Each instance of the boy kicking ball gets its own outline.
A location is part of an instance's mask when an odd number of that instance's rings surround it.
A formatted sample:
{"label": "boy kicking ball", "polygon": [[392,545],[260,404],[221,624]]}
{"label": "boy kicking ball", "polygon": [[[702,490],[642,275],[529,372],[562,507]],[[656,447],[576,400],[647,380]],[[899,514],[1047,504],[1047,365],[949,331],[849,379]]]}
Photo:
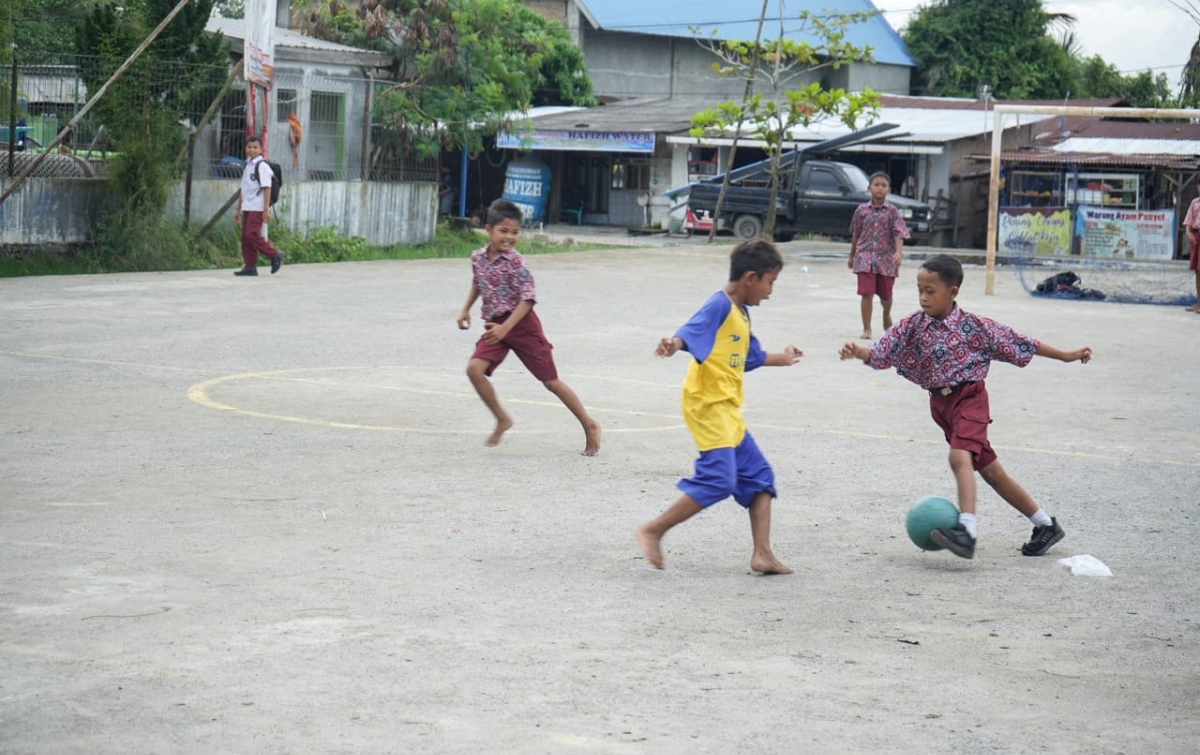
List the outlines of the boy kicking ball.
{"label": "boy kicking ball", "polygon": [[1024,367],[1037,355],[1068,362],[1089,362],[1093,354],[1090,346],[1065,352],[1021,334],[1004,325],[964,311],[954,302],[964,277],[960,261],[947,255],[933,256],[917,271],[920,311],[898,322],[871,349],[849,341],[839,350],[842,360],[856,358],[879,370],[896,367],[898,374],[929,391],[931,412],[950,446],[949,463],[956,480],[960,513],[957,526],[933,530],[931,540],[962,558],[973,559],[977,535],[975,471],[1007,502],[1028,518],[1033,526],[1032,538],[1020,549],[1025,556],[1040,556],[1065,536],[1064,531],[1002,467],[987,438],[987,426],[991,421],[985,381],[991,361],[1001,361]]}

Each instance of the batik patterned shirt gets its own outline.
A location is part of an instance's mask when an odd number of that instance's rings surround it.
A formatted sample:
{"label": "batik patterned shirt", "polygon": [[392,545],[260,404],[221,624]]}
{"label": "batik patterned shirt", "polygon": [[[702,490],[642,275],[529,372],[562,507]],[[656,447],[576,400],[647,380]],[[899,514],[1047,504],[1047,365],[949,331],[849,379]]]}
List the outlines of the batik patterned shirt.
{"label": "batik patterned shirt", "polygon": [[1186,213],[1184,221],[1184,226],[1195,230],[1200,229],[1200,197],[1192,200]]}
{"label": "batik patterned shirt", "polygon": [[986,379],[991,361],[1000,361],[1024,367],[1033,359],[1040,344],[1037,340],[1018,333],[1008,326],[964,311],[955,304],[949,315],[939,320],[920,311],[901,320],[870,348],[869,364],[876,369],[896,368],[898,374],[928,390],[956,385],[966,381],[981,381]]}
{"label": "batik patterned shirt", "polygon": [[871,273],[894,277],[898,276],[898,266],[894,260],[896,238],[909,239],[910,233],[898,209],[886,201],[877,208],[870,202],[860,205],[854,213],[850,227],[851,235],[856,238],[856,252],[852,269],[856,273]]}
{"label": "batik patterned shirt", "polygon": [[767,355],[751,331],[749,314],[744,308],[735,306],[725,291],[718,291],[711,296],[701,308],[675,335],[684,342],[686,350],[692,357],[683,388],[683,410],[685,421],[700,451],[739,446],[747,428],[740,409],[744,400],[743,373],[757,368],[765,362]]}
{"label": "batik patterned shirt", "polygon": [[536,291],[533,276],[523,256],[518,251],[503,251],[493,260],[488,259],[487,246],[474,251],[471,256],[474,286],[479,290],[482,301],[482,316],[485,321],[510,313],[524,301],[536,302]]}

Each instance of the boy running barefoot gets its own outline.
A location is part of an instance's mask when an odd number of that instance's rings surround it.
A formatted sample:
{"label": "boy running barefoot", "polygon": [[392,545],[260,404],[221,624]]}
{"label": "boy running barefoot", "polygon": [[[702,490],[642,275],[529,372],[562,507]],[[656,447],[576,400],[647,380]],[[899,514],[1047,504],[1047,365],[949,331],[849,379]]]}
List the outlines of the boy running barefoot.
{"label": "boy running barefoot", "polygon": [[471,257],[473,280],[468,298],[458,318],[458,328],[468,330],[471,320],[470,310],[477,299],[482,298],[482,315],[485,329],[468,364],[467,375],[478,394],[496,418],[496,427],[484,443],[489,447],[495,447],[514,423],[500,403],[489,376],[512,350],[532,374],[563,402],[581,424],[585,433],[585,446],[581,455],[593,456],[598,453],[601,441],[601,427],[588,413],[574,391],[558,377],[550,343],[533,308],[536,301],[536,291],[533,277],[523,257],[515,248],[521,234],[522,211],[510,201],[499,199],[490,204],[486,225],[489,241],[487,246],[474,251]]}
{"label": "boy running barefoot", "polygon": [[772,469],[748,431],[741,412],[744,372],[763,366],[791,366],[800,360],[803,351],[789,344],[781,353],[767,354],[751,331],[748,308],[768,298],[784,262],[772,243],[759,239],[740,244],[732,251],[730,280],[722,291],[715,293],[673,337],[662,339],[654,353],[667,358],[682,350],[692,355],[682,393],[684,417],[700,452],[694,475],[677,483],[683,495],[659,517],[636,528],[634,532],[647,561],[657,569],[665,568],[660,541],[671,528],[730,496],[748,510],[753,544],[751,570],[765,574],[789,574],[793,571],[775,557],[770,544],[771,504],[776,494]]}

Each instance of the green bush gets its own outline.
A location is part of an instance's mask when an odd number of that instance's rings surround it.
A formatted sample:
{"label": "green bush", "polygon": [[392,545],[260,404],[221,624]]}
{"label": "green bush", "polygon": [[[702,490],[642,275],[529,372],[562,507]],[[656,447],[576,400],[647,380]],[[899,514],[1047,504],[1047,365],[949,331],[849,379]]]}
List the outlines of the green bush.
{"label": "green bush", "polygon": [[[220,223],[202,239],[195,239],[196,227],[186,230],[178,222],[135,215],[130,222],[120,223],[111,215],[99,230],[92,246],[67,252],[23,252],[18,255],[0,256],[0,277],[125,272],[235,268],[241,266],[240,231],[232,222]],[[403,260],[441,258],[465,258],[488,241],[479,229],[454,229],[442,224],[431,243],[415,246],[374,247],[363,237],[346,236],[333,227],[309,226],[304,234],[278,223],[271,223],[269,234],[273,244],[288,254],[288,264],[378,260]],[[518,246],[523,254],[547,254],[605,247],[556,244],[533,236],[526,236]]]}

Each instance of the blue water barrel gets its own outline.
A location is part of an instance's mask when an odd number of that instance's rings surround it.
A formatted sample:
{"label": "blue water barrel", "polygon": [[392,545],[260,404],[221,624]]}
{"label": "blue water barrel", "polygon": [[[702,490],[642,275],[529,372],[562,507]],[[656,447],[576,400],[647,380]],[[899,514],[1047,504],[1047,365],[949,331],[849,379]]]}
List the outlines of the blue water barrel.
{"label": "blue water barrel", "polygon": [[546,164],[535,157],[524,157],[508,164],[503,198],[512,202],[522,209],[525,223],[536,223],[545,221],[551,182],[551,168]]}

